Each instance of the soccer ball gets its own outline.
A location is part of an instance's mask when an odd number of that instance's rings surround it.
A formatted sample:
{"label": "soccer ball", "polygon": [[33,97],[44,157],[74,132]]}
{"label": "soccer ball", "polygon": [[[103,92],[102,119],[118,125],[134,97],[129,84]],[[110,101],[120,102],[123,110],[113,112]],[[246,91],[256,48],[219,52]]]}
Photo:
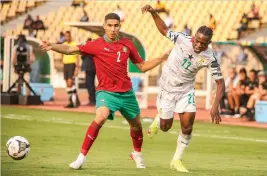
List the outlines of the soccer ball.
{"label": "soccer ball", "polygon": [[12,137],[7,141],[6,146],[8,155],[15,160],[21,160],[25,158],[29,152],[30,150],[30,145],[27,139],[23,137],[19,136],[16,136]]}

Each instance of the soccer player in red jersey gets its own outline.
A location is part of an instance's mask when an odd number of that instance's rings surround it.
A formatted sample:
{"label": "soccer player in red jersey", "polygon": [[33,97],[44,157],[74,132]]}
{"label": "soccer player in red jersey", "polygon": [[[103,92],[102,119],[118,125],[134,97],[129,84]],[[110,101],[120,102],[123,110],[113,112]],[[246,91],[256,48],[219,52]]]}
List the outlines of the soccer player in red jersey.
{"label": "soccer player in red jersey", "polygon": [[94,120],[88,128],[82,146],[81,151],[76,161],[70,164],[70,168],[77,169],[81,168],[85,161],[86,156],[90,148],[97,137],[100,129],[104,124],[107,119],[113,119],[115,111],[120,111],[121,113],[128,122],[130,126],[130,137],[131,135],[134,150],[131,154],[131,157],[136,163],[137,168],[145,168],[144,162],[142,156],[141,149],[143,141],[143,137],[142,126],[140,120],[140,109],[134,92],[132,88],[132,84],[127,72],[128,58],[137,66],[140,71],[145,72],[152,69],[164,61],[167,57],[163,57],[148,61],[143,61],[132,42],[128,39],[119,37],[119,32],[121,25],[119,16],[114,13],[110,13],[105,16],[105,21],[103,26],[105,31],[105,35],[93,41],[89,41],[82,45],[74,46],[69,46],[61,44],[52,44],[44,41],[41,46],[46,51],[51,50],[65,54],[74,54],[78,53],[83,54],[92,54],[96,69],[96,74],[99,81],[96,94],[96,116]]}

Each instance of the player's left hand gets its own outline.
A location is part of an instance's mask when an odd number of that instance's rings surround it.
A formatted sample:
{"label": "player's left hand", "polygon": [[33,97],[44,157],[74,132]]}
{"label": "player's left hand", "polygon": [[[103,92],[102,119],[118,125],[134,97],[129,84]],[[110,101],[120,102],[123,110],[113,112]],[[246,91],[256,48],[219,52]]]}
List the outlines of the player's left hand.
{"label": "player's left hand", "polygon": [[221,122],[221,118],[219,112],[218,107],[212,107],[210,111],[210,114],[212,119],[212,123],[219,124]]}

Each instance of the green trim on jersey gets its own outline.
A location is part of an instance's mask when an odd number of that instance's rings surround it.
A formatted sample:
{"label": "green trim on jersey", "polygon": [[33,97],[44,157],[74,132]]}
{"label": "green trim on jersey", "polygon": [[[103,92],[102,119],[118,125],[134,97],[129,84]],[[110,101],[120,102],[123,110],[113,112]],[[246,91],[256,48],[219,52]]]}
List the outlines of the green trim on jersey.
{"label": "green trim on jersey", "polygon": [[[104,35],[104,40],[109,43],[112,43],[112,41],[108,39],[109,38],[105,35],[107,34]],[[118,35],[116,38],[116,42],[120,40],[120,37]]]}

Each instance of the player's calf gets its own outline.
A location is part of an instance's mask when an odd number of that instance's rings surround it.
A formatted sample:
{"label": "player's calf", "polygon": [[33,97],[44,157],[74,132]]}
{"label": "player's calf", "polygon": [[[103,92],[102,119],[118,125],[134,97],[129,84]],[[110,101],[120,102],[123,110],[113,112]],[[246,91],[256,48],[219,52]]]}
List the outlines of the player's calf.
{"label": "player's calf", "polygon": [[191,126],[183,126],[181,127],[182,129],[182,134],[188,135],[192,135],[191,134],[193,130],[193,127]]}
{"label": "player's calf", "polygon": [[134,151],[139,152],[141,152],[141,150],[143,142],[143,136],[142,127],[141,129],[137,128],[138,129],[134,128],[131,128],[130,133],[130,137],[131,135],[133,145]]}

